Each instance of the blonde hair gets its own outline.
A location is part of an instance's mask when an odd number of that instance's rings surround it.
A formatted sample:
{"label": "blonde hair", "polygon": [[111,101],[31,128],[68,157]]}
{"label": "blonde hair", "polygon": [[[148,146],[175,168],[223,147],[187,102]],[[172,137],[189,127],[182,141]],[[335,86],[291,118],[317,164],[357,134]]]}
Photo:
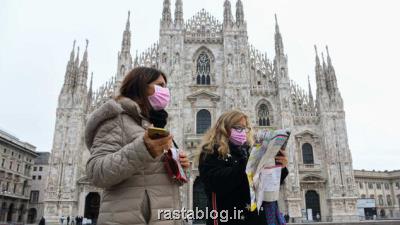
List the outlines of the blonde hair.
{"label": "blonde hair", "polygon": [[[243,117],[246,121],[246,126],[250,128],[250,124],[248,116],[240,111],[233,110],[224,113],[219,117],[217,121],[206,133],[203,138],[199,151],[199,161],[201,160],[200,155],[212,154],[216,145],[218,146],[217,152],[221,158],[226,158],[229,152],[229,148],[228,144],[230,131],[232,127],[238,123]],[[250,146],[254,143],[254,139],[252,129],[247,133],[247,142]]]}

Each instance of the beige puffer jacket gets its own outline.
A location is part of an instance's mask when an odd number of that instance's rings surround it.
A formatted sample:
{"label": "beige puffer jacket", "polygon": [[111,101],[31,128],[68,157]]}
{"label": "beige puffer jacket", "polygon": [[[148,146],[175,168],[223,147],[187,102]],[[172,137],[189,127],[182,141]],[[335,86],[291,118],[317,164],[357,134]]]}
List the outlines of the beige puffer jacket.
{"label": "beige puffer jacket", "polygon": [[102,196],[98,221],[98,225],[132,225],[136,224],[173,225],[181,224],[180,220],[158,220],[159,209],[180,209],[180,201],[179,186],[169,178],[163,165],[160,157],[154,158],[149,154],[143,140],[144,131],[150,124],[140,115],[140,109],[137,103],[127,98],[123,98],[117,101],[111,99],[91,114],[86,126],[85,134],[86,144],[91,154],[86,166],[86,173],[88,178],[95,186],[104,188]]}

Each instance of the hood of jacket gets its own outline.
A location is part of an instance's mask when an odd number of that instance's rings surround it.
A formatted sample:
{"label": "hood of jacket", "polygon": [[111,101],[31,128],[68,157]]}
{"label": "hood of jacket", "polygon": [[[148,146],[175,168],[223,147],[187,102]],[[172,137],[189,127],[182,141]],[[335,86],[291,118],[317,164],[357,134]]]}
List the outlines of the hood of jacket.
{"label": "hood of jacket", "polygon": [[90,149],[93,143],[93,140],[95,136],[96,132],[98,128],[104,121],[112,119],[118,116],[122,113],[125,113],[132,117],[138,124],[141,124],[141,120],[145,118],[141,115],[141,111],[139,105],[134,101],[125,97],[123,97],[117,100],[113,99],[109,100],[94,111],[90,115],[87,121],[85,131],[85,140],[86,146]]}

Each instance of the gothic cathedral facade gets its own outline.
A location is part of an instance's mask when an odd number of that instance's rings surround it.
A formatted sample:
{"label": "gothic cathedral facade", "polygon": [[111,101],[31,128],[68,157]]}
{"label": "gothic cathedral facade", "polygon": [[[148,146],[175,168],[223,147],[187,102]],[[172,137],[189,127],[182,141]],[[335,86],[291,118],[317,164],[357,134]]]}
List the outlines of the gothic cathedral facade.
{"label": "gothic cathedral facade", "polygon": [[[59,96],[52,151],[49,166],[49,176],[46,192],[44,213],[46,220],[57,222],[61,216],[75,216],[79,215],[91,218],[97,217],[99,202],[101,198],[101,190],[90,185],[85,178],[85,166],[89,153],[84,144],[84,128],[87,117],[93,110],[115,95],[124,75],[135,66],[150,66],[158,68],[165,72],[169,78],[168,85],[171,91],[172,98],[167,110],[170,114],[167,127],[174,135],[178,143],[194,158],[203,133],[225,110],[238,109],[248,114],[255,129],[266,128],[291,128],[292,134],[288,145],[289,167],[290,173],[282,189],[280,204],[284,212],[296,221],[300,221],[309,211],[315,219],[318,213],[323,221],[358,220],[356,204],[358,194],[354,178],[351,153],[349,149],[343,101],[337,84],[335,71],[327,47],[326,58],[318,56],[316,47],[315,71],[317,91],[314,99],[310,84],[306,92],[290,79],[287,61],[282,38],[277,21],[275,27],[275,55],[272,60],[249,44],[248,39],[247,27],[241,0],[237,0],[234,17],[230,1],[225,0],[223,7],[223,22],[219,21],[203,9],[187,21],[183,19],[183,0],[176,0],[174,16],[172,16],[170,0],[164,0],[160,29],[159,41],[144,52],[133,58],[131,54],[131,35],[129,14],[123,35],[122,46],[118,54],[117,73],[112,78],[97,90],[92,90],[92,80],[87,87],[88,75],[88,51],[86,46],[82,60],[79,59],[79,46],[75,53],[75,42],[67,65],[64,84]],[[181,197],[183,206],[188,209],[204,207],[205,199],[195,162],[193,161],[189,185],[182,186]]]}

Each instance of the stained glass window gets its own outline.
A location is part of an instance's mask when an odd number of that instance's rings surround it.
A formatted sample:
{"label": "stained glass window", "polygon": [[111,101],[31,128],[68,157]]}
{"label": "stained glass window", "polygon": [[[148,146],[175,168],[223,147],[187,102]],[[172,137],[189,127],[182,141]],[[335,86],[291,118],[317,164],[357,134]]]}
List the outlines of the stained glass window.
{"label": "stained glass window", "polygon": [[259,106],[258,113],[258,125],[261,126],[270,126],[269,112],[268,108],[266,104],[262,104]]}
{"label": "stained glass window", "polygon": [[208,55],[204,52],[202,52],[199,56],[197,60],[197,67],[196,65],[197,71],[197,84],[208,85],[210,84],[210,59]]}

